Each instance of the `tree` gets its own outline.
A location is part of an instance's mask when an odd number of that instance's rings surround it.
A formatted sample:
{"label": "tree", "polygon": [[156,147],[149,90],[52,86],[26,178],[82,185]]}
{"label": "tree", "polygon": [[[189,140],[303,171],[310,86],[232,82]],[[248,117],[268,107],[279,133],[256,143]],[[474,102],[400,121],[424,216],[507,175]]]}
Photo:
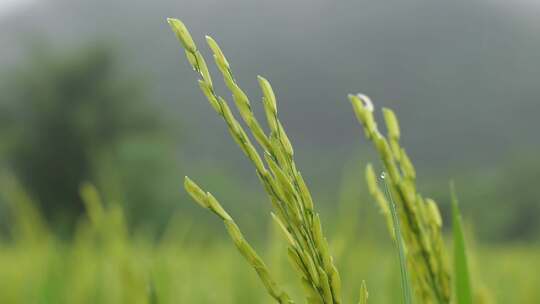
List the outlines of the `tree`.
{"label": "tree", "polygon": [[7,139],[4,153],[8,166],[31,194],[36,198],[47,218],[58,223],[70,225],[83,209],[79,194],[80,182],[93,179],[96,158],[130,135],[154,131],[159,124],[157,117],[143,102],[141,85],[132,79],[128,81],[119,71],[114,53],[110,47],[100,44],[68,55],[58,55],[48,51],[35,53],[30,60],[8,75],[6,90],[0,103],[1,122],[3,131],[2,137]]}

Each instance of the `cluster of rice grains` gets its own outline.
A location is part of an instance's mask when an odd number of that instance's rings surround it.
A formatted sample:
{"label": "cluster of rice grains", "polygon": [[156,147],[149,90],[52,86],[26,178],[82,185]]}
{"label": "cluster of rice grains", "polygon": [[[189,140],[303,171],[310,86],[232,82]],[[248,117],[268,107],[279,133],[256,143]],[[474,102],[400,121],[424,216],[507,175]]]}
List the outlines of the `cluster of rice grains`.
{"label": "cluster of rice grains", "polygon": [[[258,81],[263,93],[263,104],[270,133],[266,134],[253,113],[248,97],[236,82],[227,60],[216,42],[210,37],[205,38],[213,53],[214,60],[222,75],[226,85],[231,92],[236,106],[242,119],[264,153],[262,158],[247,133],[232,113],[227,102],[215,92],[212,80],[205,60],[197,48],[187,29],[181,21],[174,19],[167,20],[182,44],[189,62],[194,70],[200,75],[199,86],[216,112],[224,119],[231,135],[241,149],[253,164],[273,206],[272,216],[283,232],[288,242],[288,254],[293,265],[300,274],[308,303],[341,303],[341,286],[340,277],[328,248],[328,243],[323,234],[319,216],[315,211],[310,193],[294,161],[292,146],[277,115],[276,98],[268,81],[259,75]],[[185,187],[188,193],[202,206],[212,211],[222,219],[234,243],[245,258],[256,271],[271,296],[279,303],[293,303],[287,293],[280,288],[271,275],[265,264],[245,239],[233,220],[210,193],[204,191],[186,176]]]}
{"label": "cluster of rice grains", "polygon": [[[387,131],[386,137],[379,132],[373,113],[374,108],[370,99],[364,95],[350,95],[349,98],[352,103],[356,116],[363,126],[367,138],[373,142],[377,153],[380,157],[385,170],[384,181],[387,186],[388,196],[379,188],[376,174],[372,166],[368,165],[366,169],[366,177],[370,193],[375,198],[387,220],[390,232],[394,238],[402,237],[406,253],[408,267],[410,271],[418,300],[422,303],[449,303],[451,294],[449,266],[445,254],[442,230],[442,220],[436,203],[431,199],[422,197],[417,191],[415,169],[405,151],[400,145],[400,130],[397,118],[392,110],[383,107],[383,114]],[[394,202],[388,202],[389,198],[395,198],[400,227],[401,236],[396,236],[393,227],[392,214],[390,208]]]}

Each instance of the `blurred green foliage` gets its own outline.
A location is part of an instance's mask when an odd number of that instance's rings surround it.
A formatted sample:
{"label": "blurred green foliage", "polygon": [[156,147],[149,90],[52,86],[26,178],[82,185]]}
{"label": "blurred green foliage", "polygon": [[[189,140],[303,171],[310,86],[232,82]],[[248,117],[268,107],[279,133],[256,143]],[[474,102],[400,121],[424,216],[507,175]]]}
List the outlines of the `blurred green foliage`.
{"label": "blurred green foliage", "polygon": [[[218,241],[224,236],[216,236],[212,242],[205,241],[200,226],[182,221],[179,215],[173,217],[164,233],[156,239],[146,231],[129,229],[126,224],[127,220],[122,207],[115,203],[103,201],[94,188],[87,185],[81,189],[88,212],[77,224],[73,241],[67,242],[58,239],[50,231],[29,197],[11,180],[11,190],[2,192],[9,202],[11,240],[0,239],[0,303],[104,303],[235,303],[273,303],[262,285],[232,244]],[[332,251],[337,253],[336,262],[344,279],[344,297],[357,298],[358,283],[365,279],[369,290],[369,303],[398,303],[400,298],[398,266],[388,236],[379,240],[371,239],[365,228],[353,234],[334,225],[340,221],[328,221],[333,228],[331,240],[341,239],[345,242],[331,242]],[[475,284],[482,280],[486,285],[476,286],[475,303],[536,303],[540,302],[539,277],[530,271],[538,264],[537,258],[540,248],[532,246],[476,246],[472,247],[472,270],[481,269],[482,276],[473,276]],[[270,225],[266,236],[255,245],[294,299],[300,298],[301,290],[284,254],[285,244],[274,225]],[[358,223],[361,219],[358,213],[351,212],[348,219]],[[385,230],[384,223],[371,229]]]}
{"label": "blurred green foliage", "polygon": [[[97,43],[77,51],[58,52],[38,45],[23,63],[16,66],[4,77],[2,97],[0,102],[2,147],[0,151],[0,165],[13,172],[40,204],[46,218],[55,222],[55,228],[70,231],[83,209],[78,193],[78,186],[84,181],[89,180],[106,185],[109,195],[119,200],[117,193],[126,192],[135,206],[148,206],[147,202],[160,200],[159,191],[163,190],[147,182],[151,178],[158,180],[173,169],[175,162],[164,163],[171,159],[170,151],[171,142],[165,135],[163,119],[146,100],[144,84],[135,77],[129,76],[118,67],[118,59],[113,48],[104,43]],[[136,160],[138,169],[133,171],[133,164]],[[139,210],[142,214],[148,210]]]}
{"label": "blurred green foliage", "polygon": [[[523,153],[500,162],[497,166],[472,168],[466,168],[460,167],[452,169],[448,175],[455,180],[458,188],[462,208],[465,218],[471,220],[471,228],[483,241],[496,242],[507,242],[540,241],[540,196],[534,186],[540,182],[540,163],[535,155],[528,153]],[[439,178],[427,174],[421,178],[431,194],[443,203],[442,213],[446,220],[450,220],[450,197],[447,185]]]}

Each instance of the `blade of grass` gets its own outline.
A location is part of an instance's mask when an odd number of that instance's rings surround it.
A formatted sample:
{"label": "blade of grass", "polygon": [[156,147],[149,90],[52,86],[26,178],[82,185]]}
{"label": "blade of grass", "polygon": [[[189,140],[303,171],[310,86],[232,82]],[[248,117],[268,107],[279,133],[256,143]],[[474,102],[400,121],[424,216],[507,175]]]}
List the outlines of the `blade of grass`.
{"label": "blade of grass", "polygon": [[368,292],[367,287],[365,281],[362,281],[362,283],[360,291],[360,297],[359,304],[367,304],[368,302]]}
{"label": "blade of grass", "polygon": [[381,175],[381,179],[382,179],[385,186],[386,196],[387,194],[390,206],[395,235],[395,241],[398,252],[399,258],[400,270],[401,284],[403,296],[403,300],[405,304],[412,304],[412,291],[410,277],[407,268],[406,258],[400,226],[395,203],[394,202],[385,177],[384,171]]}
{"label": "blade of grass", "polygon": [[454,281],[456,304],[472,304],[472,297],[469,272],[466,252],[466,248],[462,224],[462,220],[454,185],[453,183],[450,184],[452,201],[452,216],[454,255]]}
{"label": "blade of grass", "polygon": [[158,299],[156,289],[153,280],[150,280],[148,287],[148,304],[158,304]]}

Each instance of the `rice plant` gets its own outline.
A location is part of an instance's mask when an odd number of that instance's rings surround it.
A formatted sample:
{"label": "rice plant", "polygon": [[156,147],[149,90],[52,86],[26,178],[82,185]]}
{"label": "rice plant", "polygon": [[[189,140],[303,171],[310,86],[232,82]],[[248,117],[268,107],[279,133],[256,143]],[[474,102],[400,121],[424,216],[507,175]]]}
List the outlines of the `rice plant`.
{"label": "rice plant", "polygon": [[[281,229],[288,244],[288,256],[293,267],[297,270],[306,293],[307,303],[342,303],[341,288],[341,280],[328,247],[328,242],[323,233],[319,216],[315,210],[311,194],[294,160],[294,150],[282,124],[278,117],[276,97],[269,82],[261,76],[257,77],[263,96],[262,102],[266,116],[266,121],[269,132],[265,132],[254,114],[248,97],[236,82],[228,61],[215,40],[207,35],[206,40],[213,53],[213,57],[227,87],[231,93],[242,120],[262,151],[262,158],[245,129],[234,116],[226,100],[215,91],[206,61],[198,49],[185,25],[178,19],[167,19],[185,50],[186,56],[193,69],[199,76],[199,86],[213,108],[223,119],[233,139],[252,163],[273,207],[272,218]],[[268,292],[278,303],[293,303],[290,297],[275,281],[266,265],[245,239],[240,230],[231,217],[211,194],[203,190],[186,176],[185,188],[195,201],[205,208],[213,212],[223,220],[228,232],[236,246],[251,266],[255,269]]]}
{"label": "rice plant", "polygon": [[[382,109],[388,136],[383,135],[379,130],[373,114],[374,108],[372,101],[366,95],[348,95],[356,115],[363,126],[366,137],[373,143],[380,158],[385,171],[385,185],[389,198],[396,197],[396,205],[392,200],[388,202],[377,182],[377,176],[371,164],[366,167],[366,176],[369,190],[379,205],[386,218],[390,232],[395,239],[403,238],[405,245],[407,264],[413,280],[417,298],[422,303],[450,303],[452,298],[451,282],[452,276],[446,253],[442,230],[442,218],[437,205],[433,199],[423,197],[417,190],[415,169],[406,152],[400,145],[400,130],[398,121],[393,111],[387,108]],[[456,293],[456,303],[462,304],[471,303],[464,299],[470,298],[468,278],[463,236],[456,203],[454,203],[454,230],[457,270],[454,274],[454,279],[458,281]],[[397,211],[402,229],[392,229],[398,222],[395,218],[394,206],[397,206]]]}

